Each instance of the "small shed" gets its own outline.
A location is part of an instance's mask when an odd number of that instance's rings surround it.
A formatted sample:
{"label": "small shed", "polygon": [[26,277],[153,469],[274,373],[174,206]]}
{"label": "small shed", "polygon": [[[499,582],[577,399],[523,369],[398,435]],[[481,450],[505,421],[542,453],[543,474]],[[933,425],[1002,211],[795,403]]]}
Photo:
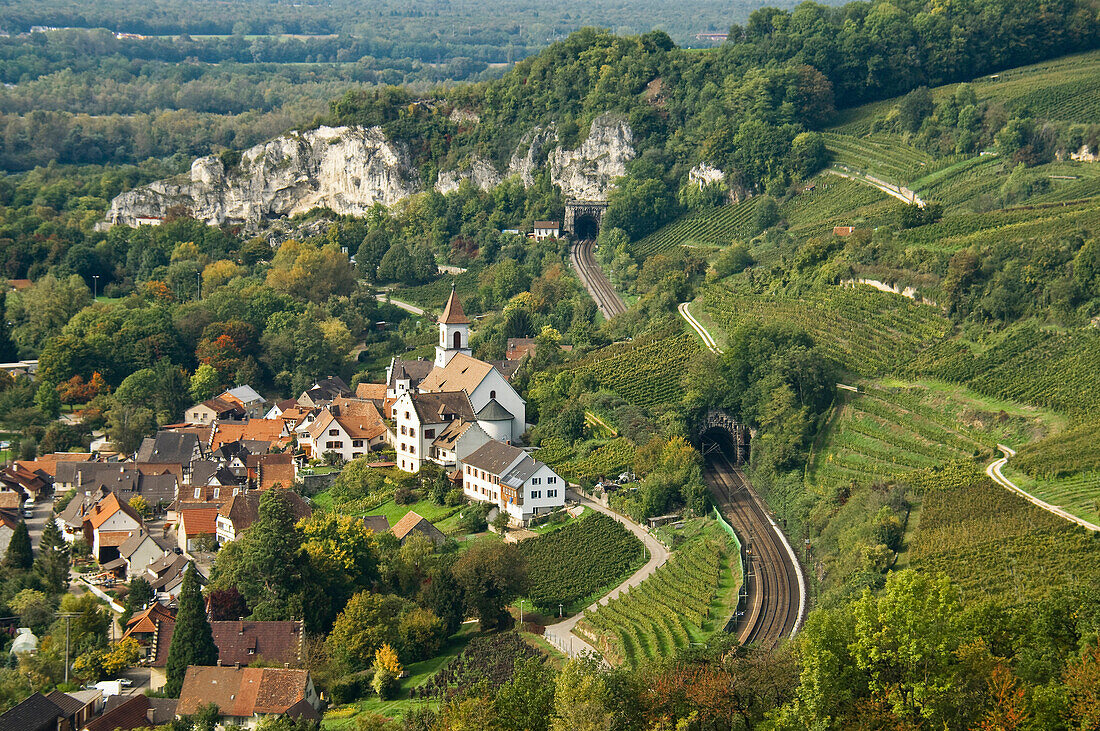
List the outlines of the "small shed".
{"label": "small shed", "polygon": [[445,542],[446,536],[429,521],[411,510],[390,530],[402,544],[413,532],[419,532],[432,540],[437,547]]}

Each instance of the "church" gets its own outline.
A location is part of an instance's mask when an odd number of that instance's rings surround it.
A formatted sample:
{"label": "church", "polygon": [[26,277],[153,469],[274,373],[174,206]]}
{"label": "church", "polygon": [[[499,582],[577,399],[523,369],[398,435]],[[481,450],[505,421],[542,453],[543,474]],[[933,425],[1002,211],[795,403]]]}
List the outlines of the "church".
{"label": "church", "polygon": [[526,429],[526,403],[509,381],[519,362],[486,362],[473,357],[469,343],[471,324],[453,287],[439,322],[439,336],[434,362],[393,358],[387,372],[385,409],[396,425],[392,437],[397,464],[404,471],[417,472],[425,460],[455,470],[462,459],[492,441],[508,444],[519,443]]}

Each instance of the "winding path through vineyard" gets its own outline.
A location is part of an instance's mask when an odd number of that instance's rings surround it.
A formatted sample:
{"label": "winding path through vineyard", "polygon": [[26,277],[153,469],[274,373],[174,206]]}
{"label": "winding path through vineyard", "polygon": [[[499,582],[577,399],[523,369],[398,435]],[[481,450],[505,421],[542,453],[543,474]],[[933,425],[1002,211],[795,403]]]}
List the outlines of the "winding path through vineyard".
{"label": "winding path through vineyard", "polygon": [[[668,560],[670,554],[667,548],[644,528],[604,506],[572,490],[567,490],[567,497],[586,507],[608,515],[621,523],[644,543],[649,555],[647,563],[623,582],[588,608],[592,609],[601,604],[606,604],[621,593],[632,587],[636,586],[649,577]],[[578,656],[590,653],[602,658],[602,654],[585,641],[573,633],[574,626],[584,617],[584,612],[579,612],[573,616],[560,622],[546,627],[544,635],[554,646],[570,656]]]}
{"label": "winding path through vineyard", "polygon": [[887,182],[866,173],[846,168],[842,169],[830,168],[825,170],[826,173],[858,182],[875,188],[903,202],[911,204],[915,203],[921,208],[925,208],[925,202],[913,191],[903,186],[898,186]]}
{"label": "winding path through vineyard", "polygon": [[1015,450],[999,443],[997,446],[1004,456],[992,462],[986,469],[986,474],[999,485],[1016,493],[1033,504],[1042,509],[1094,532],[1100,532],[1100,527],[1094,524],[1068,512],[1060,507],[1052,505],[1038,498],[1023,490],[1010,480],[1002,475],[1001,470],[1008,461],[1008,459],[1016,454]]}
{"label": "winding path through vineyard", "polygon": [[712,353],[721,354],[722,350],[718,346],[716,341],[706,328],[692,315],[689,309],[690,302],[685,302],[678,305],[678,310],[683,317],[702,339],[705,345]]}

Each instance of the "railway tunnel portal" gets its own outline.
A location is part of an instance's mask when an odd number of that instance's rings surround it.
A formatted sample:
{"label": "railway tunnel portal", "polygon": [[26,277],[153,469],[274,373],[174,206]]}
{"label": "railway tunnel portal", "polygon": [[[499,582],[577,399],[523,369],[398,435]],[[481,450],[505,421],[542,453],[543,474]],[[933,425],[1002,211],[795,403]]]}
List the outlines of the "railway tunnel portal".
{"label": "railway tunnel portal", "polygon": [[737,421],[726,411],[719,409],[709,409],[696,427],[695,440],[704,459],[717,452],[723,454],[733,466],[739,467],[748,463],[750,454],[751,430],[748,426]]}

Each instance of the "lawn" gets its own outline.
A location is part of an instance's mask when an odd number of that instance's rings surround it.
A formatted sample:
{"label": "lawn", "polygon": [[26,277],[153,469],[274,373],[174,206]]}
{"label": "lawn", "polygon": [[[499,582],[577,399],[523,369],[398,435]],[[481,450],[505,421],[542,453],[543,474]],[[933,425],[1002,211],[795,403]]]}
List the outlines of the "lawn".
{"label": "lawn", "polygon": [[435,657],[408,665],[406,669],[410,674],[402,680],[396,698],[390,701],[383,701],[374,696],[343,706],[332,709],[326,715],[321,726],[326,729],[351,729],[357,727],[356,716],[363,712],[377,713],[394,719],[408,711],[425,704],[437,707],[437,702],[429,700],[409,699],[410,689],[420,686],[441,668],[460,653],[471,639],[479,634],[476,621],[469,621],[464,624],[457,633],[446,642],[440,654]]}
{"label": "lawn", "polygon": [[404,505],[399,505],[391,498],[377,507],[367,512],[366,515],[382,515],[386,517],[392,527],[410,511],[415,512],[422,517],[433,523],[442,522],[458,512],[460,508],[439,505],[432,500],[422,500],[415,503]]}

